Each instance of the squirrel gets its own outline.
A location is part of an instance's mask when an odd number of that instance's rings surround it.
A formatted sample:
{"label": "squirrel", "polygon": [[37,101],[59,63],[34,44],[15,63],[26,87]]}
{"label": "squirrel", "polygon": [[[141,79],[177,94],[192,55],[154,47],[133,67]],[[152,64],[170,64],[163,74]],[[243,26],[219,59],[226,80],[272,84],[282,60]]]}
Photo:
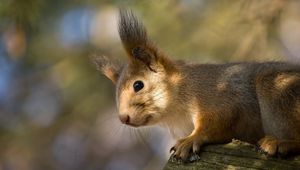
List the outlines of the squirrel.
{"label": "squirrel", "polygon": [[128,64],[119,64],[105,56],[93,56],[92,60],[100,71],[116,85],[116,100],[120,121],[128,126],[138,127],[156,124],[168,128],[177,141],[171,149],[175,158],[186,161],[190,158],[191,154],[200,152],[203,145],[229,143],[232,139],[236,139],[257,145],[262,151],[271,156],[284,156],[300,153],[300,65],[284,62],[248,62],[217,64],[190,64],[186,62],[173,60],[157,48],[147,35],[146,28],[131,10],[121,9],[119,13],[119,35],[128,58]]}

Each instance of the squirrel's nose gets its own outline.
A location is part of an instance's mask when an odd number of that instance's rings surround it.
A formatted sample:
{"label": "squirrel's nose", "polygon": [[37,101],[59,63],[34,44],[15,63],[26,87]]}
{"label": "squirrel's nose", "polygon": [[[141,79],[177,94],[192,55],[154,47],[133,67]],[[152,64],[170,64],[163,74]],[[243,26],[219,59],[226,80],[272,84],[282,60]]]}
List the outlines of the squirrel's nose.
{"label": "squirrel's nose", "polygon": [[130,120],[130,119],[129,115],[125,114],[121,114],[123,115],[119,115],[119,118],[123,124],[129,124]]}

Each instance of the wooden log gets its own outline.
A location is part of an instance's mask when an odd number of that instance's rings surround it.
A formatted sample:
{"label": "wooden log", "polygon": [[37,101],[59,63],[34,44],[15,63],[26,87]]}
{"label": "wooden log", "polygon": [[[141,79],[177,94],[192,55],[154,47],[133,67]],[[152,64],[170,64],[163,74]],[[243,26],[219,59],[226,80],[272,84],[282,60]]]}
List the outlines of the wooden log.
{"label": "wooden log", "polygon": [[199,156],[199,157],[194,155],[191,159],[197,159],[196,161],[189,163],[184,164],[179,162],[175,160],[171,157],[168,162],[164,168],[164,170],[172,170],[176,169],[185,170],[191,170],[224,169],[245,169],[274,170],[300,170],[300,155],[298,156],[286,158],[281,158],[269,157],[262,153],[258,152],[257,148],[253,145],[235,140],[230,143],[223,145],[210,145],[204,146]]}

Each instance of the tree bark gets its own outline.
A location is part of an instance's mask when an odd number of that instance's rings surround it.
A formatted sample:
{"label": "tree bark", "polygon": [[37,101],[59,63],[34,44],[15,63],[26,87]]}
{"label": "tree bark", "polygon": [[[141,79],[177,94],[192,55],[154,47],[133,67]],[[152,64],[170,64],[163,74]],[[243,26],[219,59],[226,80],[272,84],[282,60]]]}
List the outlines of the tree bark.
{"label": "tree bark", "polygon": [[300,170],[300,155],[292,157],[286,158],[281,158],[269,157],[262,153],[258,151],[257,147],[253,145],[247,143],[234,140],[231,143],[223,145],[210,145],[203,147],[203,148],[197,160],[191,163],[184,164],[177,161],[172,158],[170,158],[168,162],[164,168],[164,170],[173,170],[175,169],[186,170],[219,169],[254,169],[267,170],[271,169],[278,170],[280,169],[285,170]]}

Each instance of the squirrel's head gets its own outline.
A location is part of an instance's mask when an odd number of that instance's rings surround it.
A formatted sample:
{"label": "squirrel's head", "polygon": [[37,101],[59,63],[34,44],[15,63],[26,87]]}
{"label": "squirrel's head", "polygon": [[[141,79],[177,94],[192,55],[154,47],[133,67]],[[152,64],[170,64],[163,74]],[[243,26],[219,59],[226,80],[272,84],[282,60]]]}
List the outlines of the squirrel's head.
{"label": "squirrel's head", "polygon": [[174,63],[159,51],[148,38],[145,27],[141,24],[131,11],[121,10],[120,12],[119,29],[119,34],[128,57],[128,63],[123,65],[116,64],[106,57],[93,57],[93,61],[97,66],[98,70],[102,71],[116,86],[116,92],[117,104],[119,112],[119,117],[123,124],[124,123],[135,127],[153,124],[157,123],[164,117],[172,99],[170,98],[174,93],[173,91],[180,80],[180,76]]}

